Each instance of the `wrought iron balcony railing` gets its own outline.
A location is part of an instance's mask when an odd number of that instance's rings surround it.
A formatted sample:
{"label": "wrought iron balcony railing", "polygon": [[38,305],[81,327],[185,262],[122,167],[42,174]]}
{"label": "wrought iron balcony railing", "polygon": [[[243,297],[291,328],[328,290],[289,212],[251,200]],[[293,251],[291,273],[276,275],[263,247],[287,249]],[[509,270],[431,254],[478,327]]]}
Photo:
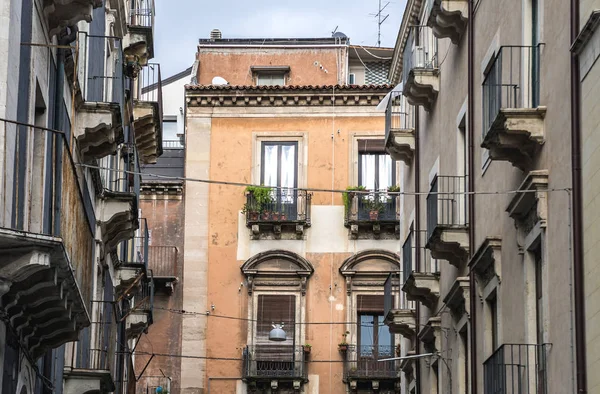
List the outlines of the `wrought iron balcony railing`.
{"label": "wrought iron balcony railing", "polygon": [[386,189],[380,191],[358,192],[347,191],[347,198],[348,203],[346,208],[345,217],[345,225],[348,226],[352,224],[382,222],[398,224],[399,218],[399,194],[389,194]]}
{"label": "wrought iron balcony railing", "polygon": [[411,26],[409,34],[403,54],[403,83],[406,88],[409,75],[414,69],[419,69],[432,70],[438,68],[438,50],[437,39],[434,35],[430,27],[426,26]]}
{"label": "wrought iron balcony railing", "polygon": [[269,196],[257,196],[252,190],[246,194],[246,204],[244,209],[248,228],[254,224],[296,224],[310,225],[311,194],[304,190],[288,189],[283,188],[279,189],[273,188],[270,192]]}
{"label": "wrought iron balcony railing", "polygon": [[253,380],[288,379],[292,380],[297,379],[306,379],[306,367],[303,348],[293,346],[264,344],[263,345],[247,346],[243,351],[243,378],[247,380]]}
{"label": "wrought iron balcony railing", "polygon": [[483,84],[483,136],[485,137],[502,109],[536,108],[539,104],[540,74],[540,45],[536,46],[502,46],[495,57],[491,66],[485,77]]}
{"label": "wrought iron balcony railing", "polygon": [[147,270],[143,275],[139,283],[139,286],[133,288],[130,296],[132,296],[132,306],[129,312],[142,312],[147,314],[148,318],[148,325],[152,325],[153,319],[154,293],[154,287],[153,274],[152,270]]}
{"label": "wrought iron balcony railing", "polygon": [[154,23],[155,9],[154,0],[147,0],[143,1],[137,0],[135,3],[135,7],[130,12],[130,17],[129,26],[135,27],[152,28],[154,27]]}
{"label": "wrought iron balcony railing", "polygon": [[388,345],[359,345],[355,346],[350,346],[346,352],[344,366],[344,374],[347,379],[399,379],[399,363],[393,360],[389,361],[378,361],[381,359],[394,357],[395,353],[395,347]]}
{"label": "wrought iron balcony railing", "polygon": [[135,236],[126,243],[125,256],[122,260],[121,265],[122,267],[140,268],[144,270],[148,270],[149,250],[149,234],[147,222],[146,218],[140,218],[139,227],[135,232]]}
{"label": "wrought iron balcony railing", "polygon": [[434,179],[431,185],[430,191],[427,197],[427,238],[429,239],[437,227],[464,227],[468,226],[468,215],[467,204],[468,200],[466,194],[467,176],[441,176],[437,175]]}
{"label": "wrought iron balcony railing", "polygon": [[401,92],[392,92],[386,111],[386,142],[389,138],[389,135],[392,130],[399,130],[414,129],[414,112],[412,107],[406,100],[406,99]]}
{"label": "wrought iron balcony railing", "polygon": [[484,363],[484,394],[548,394],[546,356],[547,351],[550,345],[546,344],[542,345],[528,344],[504,344],[497,349]]}

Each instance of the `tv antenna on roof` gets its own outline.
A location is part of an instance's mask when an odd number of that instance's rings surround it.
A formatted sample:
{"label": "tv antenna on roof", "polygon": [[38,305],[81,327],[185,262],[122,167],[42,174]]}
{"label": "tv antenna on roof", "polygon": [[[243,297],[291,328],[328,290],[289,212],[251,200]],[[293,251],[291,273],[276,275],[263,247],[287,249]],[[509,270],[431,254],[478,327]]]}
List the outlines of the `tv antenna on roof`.
{"label": "tv antenna on roof", "polygon": [[391,2],[387,2],[382,8],[382,2],[383,1],[379,0],[379,5],[378,12],[375,14],[369,14],[372,16],[378,18],[378,37],[377,46],[380,47],[381,45],[381,27],[382,25],[389,16],[389,14],[385,15],[382,15],[382,13],[385,9],[390,3]]}
{"label": "tv antenna on roof", "polygon": [[332,32],[331,35],[332,33],[332,37],[334,36],[337,31],[339,27],[339,25],[337,26],[336,27]]}

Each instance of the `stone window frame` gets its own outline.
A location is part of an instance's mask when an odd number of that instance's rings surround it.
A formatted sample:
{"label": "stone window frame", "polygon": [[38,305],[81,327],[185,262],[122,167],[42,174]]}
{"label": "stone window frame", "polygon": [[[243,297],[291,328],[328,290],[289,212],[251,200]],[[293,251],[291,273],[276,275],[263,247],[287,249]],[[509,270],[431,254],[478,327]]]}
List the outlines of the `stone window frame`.
{"label": "stone window frame", "polygon": [[[358,186],[359,178],[359,152],[358,141],[366,139],[379,140],[384,140],[386,136],[379,131],[365,131],[363,132],[359,132],[351,133],[349,140],[349,172],[348,176],[349,182],[348,186]],[[396,185],[400,185],[400,176],[399,174],[401,170],[399,161],[393,161],[393,165],[396,165],[394,184]]]}
{"label": "stone window frame", "polygon": [[279,131],[254,131],[252,134],[252,164],[251,183],[257,185],[261,183],[262,159],[262,142],[296,142],[298,151],[297,154],[298,159],[297,166],[297,187],[300,188],[306,187],[308,167],[307,169],[308,157],[308,133],[300,131],[289,131],[285,132]]}
{"label": "stone window frame", "polygon": [[[388,250],[378,249],[370,249],[356,253],[344,260],[339,270],[341,275],[344,276],[346,284],[346,325],[345,330],[350,332],[346,339],[349,344],[358,344],[357,330],[358,322],[358,313],[357,308],[359,295],[379,295],[384,296],[384,283],[390,273],[394,272],[398,272],[401,268],[400,256]],[[357,267],[362,263],[379,259],[380,268],[386,268],[381,261],[387,262],[392,267],[386,267],[389,269],[367,270]],[[391,334],[394,339],[394,344],[402,344],[402,336],[399,334]],[[368,268],[375,268],[371,264]]]}
{"label": "stone window frame", "polygon": [[[248,292],[247,317],[251,323],[248,328],[247,339],[247,345],[254,345],[257,329],[258,295],[296,295],[295,315],[296,325],[294,333],[298,347],[305,343],[306,330],[301,323],[305,321],[306,315],[306,287],[309,277],[315,272],[312,264],[305,258],[293,252],[278,249],[259,253],[249,258],[240,268],[246,279],[245,283]],[[261,265],[275,260],[284,260],[296,266],[289,269],[261,269]]]}

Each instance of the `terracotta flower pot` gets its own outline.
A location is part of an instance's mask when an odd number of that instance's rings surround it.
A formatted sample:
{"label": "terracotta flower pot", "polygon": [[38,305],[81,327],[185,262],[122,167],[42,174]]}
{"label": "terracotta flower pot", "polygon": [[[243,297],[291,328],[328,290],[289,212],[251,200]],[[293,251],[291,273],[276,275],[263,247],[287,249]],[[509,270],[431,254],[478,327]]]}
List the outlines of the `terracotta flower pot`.
{"label": "terracotta flower pot", "polygon": [[338,346],[338,350],[342,352],[343,352],[347,351],[348,347],[348,345],[346,344],[339,344]]}
{"label": "terracotta flower pot", "polygon": [[378,220],[379,211],[375,211],[370,211],[369,214],[370,220],[374,221]]}
{"label": "terracotta flower pot", "polygon": [[311,353],[311,349],[313,349],[309,346],[304,346],[303,349],[305,354],[309,354]]}

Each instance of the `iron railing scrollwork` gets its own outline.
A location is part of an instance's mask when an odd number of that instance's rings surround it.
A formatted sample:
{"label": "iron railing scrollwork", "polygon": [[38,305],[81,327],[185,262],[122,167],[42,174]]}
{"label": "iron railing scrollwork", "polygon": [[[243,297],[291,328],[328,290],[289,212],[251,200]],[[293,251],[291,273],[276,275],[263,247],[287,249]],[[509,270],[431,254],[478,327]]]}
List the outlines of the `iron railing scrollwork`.
{"label": "iron railing scrollwork", "polygon": [[270,198],[266,201],[257,199],[251,191],[246,194],[246,203],[245,212],[247,225],[258,224],[263,223],[267,224],[280,223],[297,223],[306,225],[310,225],[311,220],[310,215],[312,194],[304,190],[282,188],[278,189],[271,189]]}
{"label": "iron railing scrollwork", "polygon": [[254,346],[247,346],[243,351],[243,375],[245,379],[268,379],[275,378],[306,379],[306,368],[303,347],[280,345],[256,345]]}
{"label": "iron railing scrollwork", "polygon": [[395,347],[390,345],[359,345],[355,346],[350,346],[346,352],[344,366],[344,373],[347,379],[358,379],[362,378],[367,379],[395,379],[399,378],[399,365],[396,360],[384,361],[378,361],[387,358],[391,358],[395,356]]}
{"label": "iron railing scrollwork", "polygon": [[400,209],[399,194],[389,194],[386,189],[381,191],[357,192],[347,191],[349,203],[345,213],[345,222],[346,226],[355,223],[366,223],[381,222],[398,224],[400,218],[399,207]]}

